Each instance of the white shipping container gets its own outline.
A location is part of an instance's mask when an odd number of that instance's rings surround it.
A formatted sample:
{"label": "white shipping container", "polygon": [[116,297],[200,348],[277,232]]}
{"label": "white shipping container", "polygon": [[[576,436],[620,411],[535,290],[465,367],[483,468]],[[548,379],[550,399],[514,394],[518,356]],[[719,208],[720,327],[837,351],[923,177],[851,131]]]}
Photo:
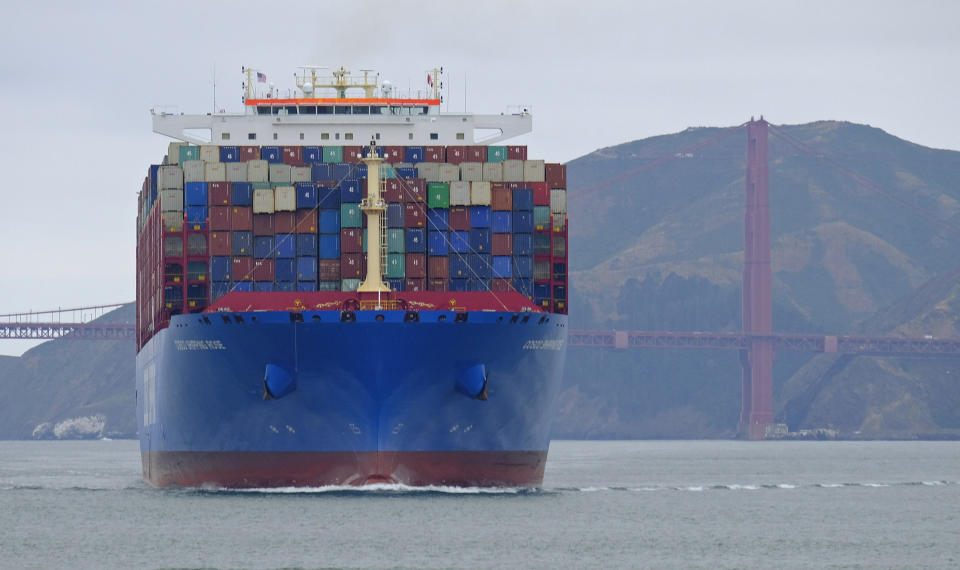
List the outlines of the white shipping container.
{"label": "white shipping container", "polygon": [[184,206],[184,195],[183,190],[173,189],[165,189],[159,191],[159,198],[161,211],[166,212],[183,212]]}
{"label": "white shipping container", "polygon": [[523,173],[524,167],[522,160],[513,159],[509,159],[502,162],[503,168],[503,181],[512,182],[519,182],[523,181]]}
{"label": "white shipping container", "polygon": [[164,212],[162,216],[164,230],[170,232],[178,232],[183,230],[183,217],[182,213],[174,212]]}
{"label": "white shipping container", "polygon": [[269,181],[272,183],[291,183],[291,166],[286,164],[277,163],[269,164]]}
{"label": "white shipping container", "polygon": [[460,169],[458,165],[447,163],[439,163],[439,181],[444,182],[452,182],[460,179]]}
{"label": "white shipping container", "polygon": [[483,180],[483,172],[482,163],[476,162],[464,162],[460,164],[460,179],[466,181],[478,181]]}
{"label": "white shipping container", "polygon": [[491,185],[489,181],[475,181],[470,183],[471,187],[471,197],[470,199],[471,205],[482,205],[489,206],[491,203]]}
{"label": "white shipping container", "polygon": [[247,161],[247,182],[269,182],[269,164],[266,160],[258,159]]}
{"label": "white shipping container", "polygon": [[225,163],[217,162],[205,162],[204,171],[204,181],[211,182],[226,181],[226,168]]}
{"label": "white shipping container", "polygon": [[232,162],[230,163],[226,163],[226,180],[229,182],[243,182],[247,181],[248,171],[247,162]]}
{"label": "white shipping container", "polygon": [[429,162],[422,162],[417,164],[419,178],[423,179],[427,182],[436,182],[440,181],[439,176],[439,163]]}
{"label": "white shipping container", "polygon": [[274,190],[271,188],[258,188],[253,190],[253,214],[270,213],[274,213],[275,209],[275,205]]}
{"label": "white shipping container", "polygon": [[469,181],[454,181],[450,183],[450,206],[467,206],[471,204],[471,186]]}
{"label": "white shipping container", "polygon": [[498,182],[503,181],[503,162],[487,162],[482,164],[482,180]]}
{"label": "white shipping container", "polygon": [[157,186],[158,190],[173,189],[183,189],[184,176],[183,171],[179,166],[160,166],[157,175]]}
{"label": "white shipping container", "polygon": [[564,214],[567,212],[566,193],[566,189],[551,189],[550,201],[551,213],[558,214]]}
{"label": "white shipping container", "polygon": [[207,163],[220,162],[220,151],[218,146],[212,145],[202,145],[200,148],[199,159]]}
{"label": "white shipping container", "polygon": [[275,188],[275,211],[296,211],[296,195],[295,188],[291,186],[282,186]]}
{"label": "white shipping container", "polygon": [[180,149],[185,143],[179,141],[169,142],[168,148],[167,159],[167,164],[172,165],[177,165],[179,162],[179,153]]}
{"label": "white shipping container", "polygon": [[291,169],[291,182],[311,182],[311,167],[305,166],[292,166]]}
{"label": "white shipping container", "polygon": [[541,182],[545,181],[545,161],[541,159],[529,160],[524,161],[523,172],[523,181],[528,182]]}
{"label": "white shipping container", "polygon": [[204,182],[204,163],[199,160],[190,160],[184,162],[182,166],[184,175],[184,182]]}

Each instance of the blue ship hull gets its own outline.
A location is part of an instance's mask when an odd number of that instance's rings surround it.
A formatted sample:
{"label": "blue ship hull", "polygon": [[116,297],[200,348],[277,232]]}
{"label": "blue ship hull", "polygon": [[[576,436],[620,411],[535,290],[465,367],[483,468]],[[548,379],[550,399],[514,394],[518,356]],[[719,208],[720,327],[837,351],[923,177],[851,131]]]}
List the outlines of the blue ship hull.
{"label": "blue ship hull", "polygon": [[[143,346],[137,357],[137,407],[144,478],[154,486],[211,484],[225,487],[312,486],[393,482],[411,485],[535,486],[541,484],[565,357],[567,315],[545,313],[420,311],[418,322],[405,322],[405,311],[364,311],[355,312],[355,322],[340,322],[341,311],[261,311],[178,315]],[[290,374],[296,386],[280,398],[265,396],[265,369],[269,364]],[[457,383],[481,364],[486,371],[485,401],[467,392]]]}

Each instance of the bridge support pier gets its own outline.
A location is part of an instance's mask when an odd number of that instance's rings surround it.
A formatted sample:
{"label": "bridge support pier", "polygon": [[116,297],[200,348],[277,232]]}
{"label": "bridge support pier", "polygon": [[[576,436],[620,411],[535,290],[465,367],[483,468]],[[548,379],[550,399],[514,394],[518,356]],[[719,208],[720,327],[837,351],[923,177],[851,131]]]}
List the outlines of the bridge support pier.
{"label": "bridge support pier", "polygon": [[752,440],[765,439],[769,429],[773,424],[772,401],[772,372],[774,353],[771,335],[772,331],[772,274],[770,262],[771,247],[769,201],[769,176],[767,158],[767,123],[762,117],[747,124],[747,160],[745,190],[744,257],[742,288],[742,330],[747,339],[747,350],[741,351],[742,389],[740,435]]}

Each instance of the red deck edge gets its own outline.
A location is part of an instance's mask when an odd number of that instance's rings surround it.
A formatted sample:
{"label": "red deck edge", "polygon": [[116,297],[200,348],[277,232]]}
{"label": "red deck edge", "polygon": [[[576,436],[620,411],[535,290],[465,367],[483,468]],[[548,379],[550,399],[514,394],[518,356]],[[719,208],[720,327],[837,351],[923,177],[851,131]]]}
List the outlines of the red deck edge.
{"label": "red deck edge", "polygon": [[379,296],[375,293],[341,292],[240,292],[234,291],[225,295],[206,308],[204,312],[291,311],[330,310],[373,310],[377,303],[385,310],[429,310],[531,312],[541,313],[546,311],[535,305],[526,297],[516,291],[500,292],[393,292]]}

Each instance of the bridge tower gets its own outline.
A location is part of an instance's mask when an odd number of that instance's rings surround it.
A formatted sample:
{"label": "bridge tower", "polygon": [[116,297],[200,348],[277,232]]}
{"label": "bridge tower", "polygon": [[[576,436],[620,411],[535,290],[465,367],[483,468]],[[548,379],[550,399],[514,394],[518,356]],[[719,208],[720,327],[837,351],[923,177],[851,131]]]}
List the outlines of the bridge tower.
{"label": "bridge tower", "polygon": [[762,117],[758,120],[751,119],[747,126],[746,202],[744,230],[744,258],[742,288],[742,330],[747,339],[747,349],[739,351],[742,370],[742,391],[740,435],[752,440],[764,439],[773,424],[772,399],[772,373],[774,354],[772,338],[772,286],[769,196],[769,176],[767,156],[768,124]]}

